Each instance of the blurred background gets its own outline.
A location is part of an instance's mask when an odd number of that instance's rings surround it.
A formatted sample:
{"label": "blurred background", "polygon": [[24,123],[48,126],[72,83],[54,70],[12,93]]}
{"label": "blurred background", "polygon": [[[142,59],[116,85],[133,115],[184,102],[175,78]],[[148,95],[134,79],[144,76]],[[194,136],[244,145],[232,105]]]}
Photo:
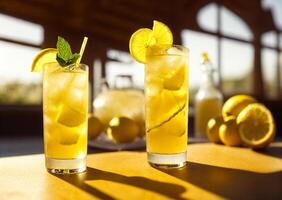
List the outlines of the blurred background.
{"label": "blurred background", "polygon": [[[31,63],[34,57],[42,48],[55,47],[57,36],[61,35],[69,41],[74,51],[78,52],[84,36],[89,36],[89,41],[82,61],[90,66],[90,73],[89,82],[91,87],[90,100],[91,103],[101,90],[101,84],[106,80],[112,88],[116,76],[123,75],[131,75],[136,88],[143,89],[144,66],[136,62],[130,57],[128,48],[129,38],[134,31],[142,27],[152,27],[152,21],[155,19],[165,23],[171,28],[174,36],[174,43],[186,46],[190,49],[190,106],[192,107],[195,94],[199,87],[200,81],[200,69],[201,51],[207,51],[213,64],[218,70],[217,82],[225,98],[235,94],[243,93],[253,95],[268,106],[274,115],[278,129],[278,135],[282,136],[280,123],[282,116],[282,1],[278,0],[184,0],[156,0],[152,1],[148,0],[139,1],[131,0],[75,0],[71,1],[63,0],[12,0],[8,1],[0,1],[0,141],[0,155],[5,153],[16,154],[10,146],[33,145],[40,150],[42,143],[42,75],[38,73],[31,73]],[[189,134],[193,135],[193,109],[190,109],[189,120]]]}

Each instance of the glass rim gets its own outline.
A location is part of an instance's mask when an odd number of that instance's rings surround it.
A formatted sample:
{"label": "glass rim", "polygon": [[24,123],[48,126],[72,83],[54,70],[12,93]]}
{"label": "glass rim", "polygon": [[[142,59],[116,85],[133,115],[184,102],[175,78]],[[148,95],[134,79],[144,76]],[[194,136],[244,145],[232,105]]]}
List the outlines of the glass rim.
{"label": "glass rim", "polygon": [[[63,67],[58,64],[60,63],[56,62],[49,62],[44,64],[43,63],[42,69],[43,67],[43,71],[44,73],[53,72],[71,72],[73,71],[69,68],[73,68],[71,67],[78,65],[75,63],[71,64]],[[89,69],[89,66],[85,64],[81,63],[79,63],[79,69],[86,71],[90,70]],[[49,70],[51,71],[46,70],[49,65],[53,66],[52,65],[60,66],[61,68],[61,70]]]}
{"label": "glass rim", "polygon": [[[182,45],[173,44],[171,45],[157,45],[157,46],[162,48],[159,48],[164,50],[154,51],[153,47],[152,50],[147,56],[146,54],[146,57],[163,56],[187,56],[188,58],[188,53],[190,52],[189,48],[186,47]],[[172,48],[174,48],[172,47],[176,48],[182,52],[180,53],[171,53],[167,51]]]}

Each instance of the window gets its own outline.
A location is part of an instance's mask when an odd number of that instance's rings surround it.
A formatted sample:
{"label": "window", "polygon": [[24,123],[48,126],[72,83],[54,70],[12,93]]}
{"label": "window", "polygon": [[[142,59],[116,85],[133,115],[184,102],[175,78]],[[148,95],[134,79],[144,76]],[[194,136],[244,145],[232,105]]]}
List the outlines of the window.
{"label": "window", "polygon": [[125,63],[113,61],[109,61],[111,62],[107,62],[106,66],[107,72],[107,82],[108,82],[110,87],[115,87],[115,81],[117,76],[120,75],[127,75],[132,76],[133,82],[133,86],[138,88],[142,88],[144,85],[144,66],[143,64],[135,63]]}
{"label": "window", "polygon": [[6,27],[0,29],[0,37],[15,40],[29,43],[37,45],[40,45],[43,41],[43,37],[44,31],[42,26],[20,19],[1,14],[0,15],[0,21],[1,27]]}
{"label": "window", "polygon": [[265,33],[262,35],[261,41],[262,45],[270,47],[276,47],[277,45],[277,36],[276,32],[272,31]]}
{"label": "window", "polygon": [[27,47],[20,45],[0,41],[0,53],[1,57],[0,62],[0,103],[17,103],[21,104],[26,103],[36,104],[41,102],[41,73],[34,73],[30,72],[30,68],[34,55],[41,49],[31,47]]}
{"label": "window", "polygon": [[40,49],[40,45],[43,40],[43,28],[39,25],[15,18],[0,14],[0,22],[3,27],[0,31],[0,53],[1,57],[0,62],[0,104],[38,104],[42,102],[41,93],[41,73],[34,73],[30,72],[30,67],[33,59]]}
{"label": "window", "polygon": [[219,28],[223,35],[231,36],[232,37],[244,39],[250,41],[254,38],[253,37],[252,33],[247,25],[242,19],[232,12],[223,6],[221,6],[220,9],[221,14],[220,15],[221,19],[220,19],[222,24],[221,25]]}
{"label": "window", "polygon": [[225,95],[232,95],[238,93],[252,93],[252,89],[253,73],[252,74],[253,66],[253,61],[254,53],[252,45],[245,43],[231,40],[227,39],[223,39],[221,44],[222,48],[221,54],[222,68],[221,72],[222,78],[222,89]]}
{"label": "window", "polygon": [[[282,46],[282,34],[275,31],[271,31],[266,33],[262,37],[262,43],[263,47],[262,52],[262,68],[263,72],[264,90],[267,98],[271,99],[275,99],[281,98],[282,92],[281,87],[282,89],[282,83],[281,85],[282,77],[282,52],[281,54]],[[273,16],[275,25],[281,30],[282,26],[282,6],[281,1],[275,0],[262,0],[262,6],[266,9],[271,9]]]}
{"label": "window", "polygon": [[277,27],[282,28],[282,5],[280,0],[262,0],[262,4],[263,8],[268,9],[270,9],[272,11],[273,15],[274,21]]}
{"label": "window", "polygon": [[203,33],[190,30],[186,30],[182,31],[183,44],[191,49],[190,56],[190,87],[192,96],[198,89],[200,82],[200,74],[201,74],[199,66],[201,52],[206,51],[208,52],[213,65],[219,70],[220,78],[222,85],[222,90],[225,95],[231,95],[237,93],[252,93],[254,59],[254,50],[252,42],[253,38],[253,34],[246,23],[239,17],[225,7],[214,3],[210,3],[202,8],[198,13],[197,18],[199,26],[207,33]]}
{"label": "window", "polygon": [[280,80],[279,78],[280,82],[279,89],[280,94],[282,94],[282,52],[280,52],[279,55],[279,68],[280,74],[279,72],[280,78],[279,76]]}
{"label": "window", "polygon": [[217,32],[218,29],[217,18],[218,7],[217,4],[213,3],[210,3],[202,8],[199,12],[197,16],[197,19],[198,23],[202,29],[213,32]]}
{"label": "window", "polygon": [[201,53],[204,51],[208,53],[214,67],[217,68],[218,64],[217,59],[217,42],[218,42],[216,37],[212,35],[208,34],[201,33],[189,30],[184,30],[186,31],[182,31],[183,44],[188,47],[190,51],[189,52],[189,63],[190,65],[189,72],[190,78],[189,76],[190,86],[189,84],[190,94],[191,100],[193,101],[195,95],[200,85],[201,69],[200,70]]}
{"label": "window", "polygon": [[101,92],[101,86],[102,82],[101,78],[102,72],[102,64],[100,59],[96,59],[95,61],[94,59],[93,68],[93,73],[94,81],[94,85],[92,84],[89,85],[93,87],[92,89],[93,97],[95,99],[97,95]]}
{"label": "window", "polygon": [[[129,53],[125,52],[123,52],[113,49],[111,49],[107,51],[107,56],[109,61],[105,63],[106,75],[106,80],[107,82],[111,88],[115,87],[115,81],[117,76],[122,75],[128,75],[132,77],[133,82],[133,86],[139,88],[143,88],[144,84],[144,65],[136,62],[137,61],[133,60]],[[100,60],[96,60],[94,63],[94,78],[95,82],[94,89],[95,87],[95,92],[97,91],[96,95],[99,93],[102,81],[101,79],[102,73],[102,64]],[[126,80],[124,79],[124,81],[128,81]],[[123,84],[122,82],[121,85]]]}
{"label": "window", "polygon": [[279,36],[279,48],[282,49],[282,32]]}
{"label": "window", "polygon": [[263,50],[262,48],[262,68],[263,72],[264,90],[265,94],[267,98],[272,99],[276,99],[278,96],[278,89],[279,85],[277,83],[277,58],[277,54],[275,50],[268,49],[264,48]]}

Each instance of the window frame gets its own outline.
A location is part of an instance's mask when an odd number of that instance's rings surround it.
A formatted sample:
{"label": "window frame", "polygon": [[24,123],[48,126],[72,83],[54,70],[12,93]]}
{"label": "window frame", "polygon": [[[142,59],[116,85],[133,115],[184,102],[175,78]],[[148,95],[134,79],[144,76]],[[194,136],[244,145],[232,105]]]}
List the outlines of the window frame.
{"label": "window frame", "polygon": [[[219,81],[219,87],[222,88],[222,72],[221,59],[222,43],[222,39],[228,39],[234,41],[252,45],[255,50],[256,47],[254,38],[251,40],[247,40],[242,38],[238,38],[233,36],[223,34],[220,30],[222,30],[222,25],[221,21],[222,19],[221,14],[223,5],[222,5],[218,3],[214,3],[217,7],[216,15],[217,25],[217,31],[213,32],[214,31],[203,30],[205,29],[200,28],[196,30],[190,29],[197,32],[202,33],[208,34],[216,37],[217,39],[217,56],[218,54],[217,61],[218,65]],[[278,30],[274,30],[276,33],[276,47],[273,47],[263,44],[260,37],[259,43],[260,41],[260,51],[264,48],[276,51],[277,61],[276,67],[277,75],[276,79],[279,87],[277,87],[278,89],[277,93],[278,95],[277,99],[281,98],[282,91],[280,72],[280,68],[282,68],[282,61],[281,63],[279,57],[282,52],[282,47],[279,46],[280,42],[282,43],[280,40],[282,40],[282,33]],[[267,99],[267,95],[264,95],[264,98]],[[207,5],[209,4],[205,4],[202,8]],[[198,27],[202,27],[199,25],[198,23]],[[243,17],[241,19],[244,21]],[[241,17],[236,14],[238,17]],[[264,85],[264,81],[262,84]],[[228,9],[230,8],[225,8]]]}

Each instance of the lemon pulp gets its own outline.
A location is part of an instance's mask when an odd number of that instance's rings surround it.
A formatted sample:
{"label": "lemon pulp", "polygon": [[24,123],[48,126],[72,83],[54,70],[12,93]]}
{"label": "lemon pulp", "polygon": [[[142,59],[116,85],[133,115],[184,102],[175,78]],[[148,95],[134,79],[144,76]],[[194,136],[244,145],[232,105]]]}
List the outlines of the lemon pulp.
{"label": "lemon pulp", "polygon": [[238,115],[237,122],[239,126],[239,132],[242,139],[248,146],[255,148],[261,148],[266,146],[271,143],[271,142],[275,135],[275,125],[271,112],[263,105],[259,103],[255,103],[249,105],[241,111],[242,112]]}

